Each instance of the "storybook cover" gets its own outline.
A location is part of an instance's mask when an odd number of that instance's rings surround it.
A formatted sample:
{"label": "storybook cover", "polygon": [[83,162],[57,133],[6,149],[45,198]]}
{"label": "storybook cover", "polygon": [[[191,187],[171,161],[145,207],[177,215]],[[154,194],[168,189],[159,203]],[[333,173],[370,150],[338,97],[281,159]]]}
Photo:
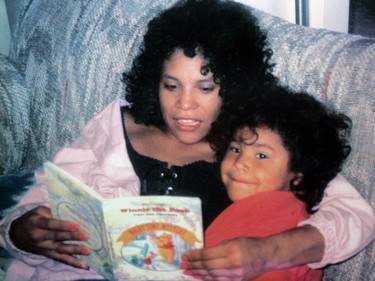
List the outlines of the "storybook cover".
{"label": "storybook cover", "polygon": [[181,257],[185,251],[203,247],[203,234],[201,204],[200,198],[190,197],[162,196],[137,196],[108,199],[104,199],[92,189],[51,162],[44,163],[46,180],[48,187],[52,213],[55,218],[77,222],[81,225],[81,229],[89,234],[89,240],[80,242],[89,247],[92,253],[88,256],[80,256],[90,267],[110,280],[197,280],[190,276],[184,275],[180,269]]}

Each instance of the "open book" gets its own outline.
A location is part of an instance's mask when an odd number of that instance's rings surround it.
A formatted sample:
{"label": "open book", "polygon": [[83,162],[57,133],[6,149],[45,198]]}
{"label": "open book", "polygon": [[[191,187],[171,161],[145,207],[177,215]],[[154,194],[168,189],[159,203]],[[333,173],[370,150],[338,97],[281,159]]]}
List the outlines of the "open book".
{"label": "open book", "polygon": [[181,255],[188,250],[203,247],[203,230],[202,223],[201,202],[199,198],[166,196],[140,196],[104,199],[91,188],[60,168],[48,161],[44,166],[51,204],[52,213],[55,218],[77,222],[81,225],[81,229],[89,234],[89,240],[80,242],[89,247],[92,253],[88,256],[81,256],[84,261],[92,268],[107,279],[114,280],[195,280],[194,278],[183,274],[179,268],[181,261]]}

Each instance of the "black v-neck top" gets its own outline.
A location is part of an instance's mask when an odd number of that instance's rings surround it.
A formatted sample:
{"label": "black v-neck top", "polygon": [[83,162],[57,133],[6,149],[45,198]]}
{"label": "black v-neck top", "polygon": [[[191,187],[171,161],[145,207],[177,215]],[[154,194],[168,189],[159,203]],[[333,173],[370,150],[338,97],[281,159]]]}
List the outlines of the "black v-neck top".
{"label": "black v-neck top", "polygon": [[[204,229],[206,229],[219,213],[225,209],[230,203],[227,193],[220,179],[217,167],[212,163],[201,161],[194,162],[181,166],[172,166],[168,168],[168,163],[163,161],[139,154],[133,147],[130,142],[124,124],[125,140],[129,157],[135,171],[141,182],[141,195],[162,195],[185,196],[199,197],[202,202],[203,221]],[[122,110],[122,116],[124,116],[126,106]]]}

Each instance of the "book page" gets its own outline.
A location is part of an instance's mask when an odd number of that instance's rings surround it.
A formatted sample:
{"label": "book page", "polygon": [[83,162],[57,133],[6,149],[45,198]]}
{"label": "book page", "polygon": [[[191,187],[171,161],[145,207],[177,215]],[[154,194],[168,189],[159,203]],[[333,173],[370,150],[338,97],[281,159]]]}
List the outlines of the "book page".
{"label": "book page", "polygon": [[202,222],[201,203],[200,198],[167,196],[137,196],[135,197],[112,199],[104,204],[105,219],[111,242],[113,247],[115,276],[117,280],[196,280],[192,277],[184,275],[180,269],[181,259],[182,254],[188,250],[203,247],[203,231]]}
{"label": "book page", "polygon": [[90,256],[80,256],[88,265],[100,274],[109,279],[124,280],[158,280],[162,281],[177,280],[196,280],[192,277],[184,275],[179,268],[182,254],[188,250],[203,247],[203,232],[201,202],[199,198],[189,197],[163,196],[140,196],[104,199],[92,189],[68,173],[49,162],[44,165],[46,178],[50,195],[51,209],[53,216],[60,219],[74,221],[80,224],[83,231],[89,234],[89,239],[84,242],[78,242],[88,246],[92,252]]}
{"label": "book page", "polygon": [[102,211],[102,200],[100,195],[80,181],[65,171],[50,162],[44,164],[45,175],[49,193],[52,213],[53,217],[63,220],[73,221],[79,223],[83,232],[87,233],[89,237],[87,241],[75,242],[85,245],[91,249],[91,254],[88,256],[78,256],[83,260],[92,268],[100,274],[108,278],[112,278],[112,264],[110,252],[110,248],[107,241],[106,227]]}

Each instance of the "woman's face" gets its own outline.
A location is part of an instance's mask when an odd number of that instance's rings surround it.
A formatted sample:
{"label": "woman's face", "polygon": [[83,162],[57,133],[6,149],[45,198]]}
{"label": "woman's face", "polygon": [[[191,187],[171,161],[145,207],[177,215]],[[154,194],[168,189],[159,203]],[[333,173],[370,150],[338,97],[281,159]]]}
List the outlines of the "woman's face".
{"label": "woman's face", "polygon": [[230,144],[227,152],[221,164],[221,173],[223,182],[227,189],[229,196],[232,201],[240,200],[257,193],[274,190],[290,190],[290,182],[294,179],[294,184],[298,184],[300,175],[297,175],[289,170],[289,153],[285,148],[279,134],[267,128],[257,128],[258,139],[247,126],[246,127],[237,131],[233,140]]}
{"label": "woman's face", "polygon": [[159,94],[162,113],[167,126],[167,133],[181,143],[186,144],[194,144],[202,141],[208,133],[211,127],[212,122],[216,120],[221,106],[221,99],[219,95],[220,86],[213,81],[212,73],[208,72],[205,76],[201,74],[201,69],[205,62],[201,55],[197,55],[192,58],[186,57],[181,50],[177,50],[169,59],[165,61],[159,88]]}

